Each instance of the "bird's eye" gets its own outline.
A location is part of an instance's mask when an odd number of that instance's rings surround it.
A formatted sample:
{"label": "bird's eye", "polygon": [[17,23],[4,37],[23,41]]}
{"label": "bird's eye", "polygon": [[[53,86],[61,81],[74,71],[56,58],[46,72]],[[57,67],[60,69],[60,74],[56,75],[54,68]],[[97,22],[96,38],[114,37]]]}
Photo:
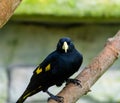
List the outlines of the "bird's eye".
{"label": "bird's eye", "polygon": [[66,43],[68,44],[69,46],[71,42],[70,41]]}

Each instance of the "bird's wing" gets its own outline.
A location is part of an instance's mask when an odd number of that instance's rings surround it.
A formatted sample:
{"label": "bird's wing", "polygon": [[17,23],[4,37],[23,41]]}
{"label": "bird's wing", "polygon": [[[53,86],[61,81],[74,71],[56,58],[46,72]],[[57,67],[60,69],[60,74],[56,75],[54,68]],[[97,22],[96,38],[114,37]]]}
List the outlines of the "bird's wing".
{"label": "bird's wing", "polygon": [[57,55],[56,54],[58,53],[54,52],[52,53],[46,57],[44,61],[35,69],[33,73],[37,75],[39,75],[46,72],[50,71],[52,68],[53,61],[54,63],[56,60]]}
{"label": "bird's wing", "polygon": [[28,86],[23,94],[19,99],[17,103],[20,103],[18,102],[22,103],[20,101],[23,101],[28,97],[35,94],[40,91],[44,89],[45,88],[41,85],[46,82],[46,78],[48,75],[49,74],[50,75],[49,71],[52,69],[52,66],[51,66],[54,61],[55,61],[56,53],[57,52],[54,52],[52,53],[46,57],[46,58],[33,72],[33,74],[29,83]]}
{"label": "bird's wing", "polygon": [[55,59],[56,55],[55,57],[56,53],[57,52],[53,53],[55,52],[52,53],[45,58],[45,59],[34,71],[30,81],[29,88],[32,88],[34,86],[36,88],[40,86],[45,83],[45,82],[47,79],[49,75],[51,75],[50,71],[53,69],[53,65],[55,61]]}

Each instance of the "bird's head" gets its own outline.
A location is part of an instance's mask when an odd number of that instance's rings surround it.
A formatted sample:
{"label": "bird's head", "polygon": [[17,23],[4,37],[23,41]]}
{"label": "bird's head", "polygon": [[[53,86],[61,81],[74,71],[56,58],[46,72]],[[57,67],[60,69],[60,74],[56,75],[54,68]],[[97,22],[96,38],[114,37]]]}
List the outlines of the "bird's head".
{"label": "bird's head", "polygon": [[66,37],[62,38],[61,38],[58,43],[57,46],[57,50],[63,53],[67,53],[72,51],[74,49],[74,45],[71,40],[70,38]]}

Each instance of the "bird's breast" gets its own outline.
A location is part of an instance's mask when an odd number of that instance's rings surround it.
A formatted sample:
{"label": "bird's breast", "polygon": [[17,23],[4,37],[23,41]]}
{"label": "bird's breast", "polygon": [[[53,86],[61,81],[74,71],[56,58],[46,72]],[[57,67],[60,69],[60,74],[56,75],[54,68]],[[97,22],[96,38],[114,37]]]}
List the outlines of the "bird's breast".
{"label": "bird's breast", "polygon": [[75,66],[75,61],[74,60],[75,58],[74,57],[66,56],[62,56],[60,57],[59,57],[58,61],[57,65],[58,63],[57,68],[58,66],[58,71],[61,73],[67,73],[71,71],[71,70],[74,71],[71,69],[75,69],[73,67],[74,64]]}

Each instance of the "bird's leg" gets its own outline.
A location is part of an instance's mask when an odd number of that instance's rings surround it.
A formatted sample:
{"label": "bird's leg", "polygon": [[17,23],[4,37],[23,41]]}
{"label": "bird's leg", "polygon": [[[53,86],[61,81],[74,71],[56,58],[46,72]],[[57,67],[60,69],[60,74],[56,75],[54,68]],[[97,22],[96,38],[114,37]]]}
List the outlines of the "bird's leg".
{"label": "bird's leg", "polygon": [[76,85],[81,87],[82,89],[81,81],[77,79],[67,79],[66,84],[67,85],[70,83],[72,83]]}
{"label": "bird's leg", "polygon": [[64,98],[60,96],[56,96],[51,93],[47,90],[46,93],[51,97],[47,99],[49,100],[48,101],[51,99],[53,99],[59,103],[64,103]]}

